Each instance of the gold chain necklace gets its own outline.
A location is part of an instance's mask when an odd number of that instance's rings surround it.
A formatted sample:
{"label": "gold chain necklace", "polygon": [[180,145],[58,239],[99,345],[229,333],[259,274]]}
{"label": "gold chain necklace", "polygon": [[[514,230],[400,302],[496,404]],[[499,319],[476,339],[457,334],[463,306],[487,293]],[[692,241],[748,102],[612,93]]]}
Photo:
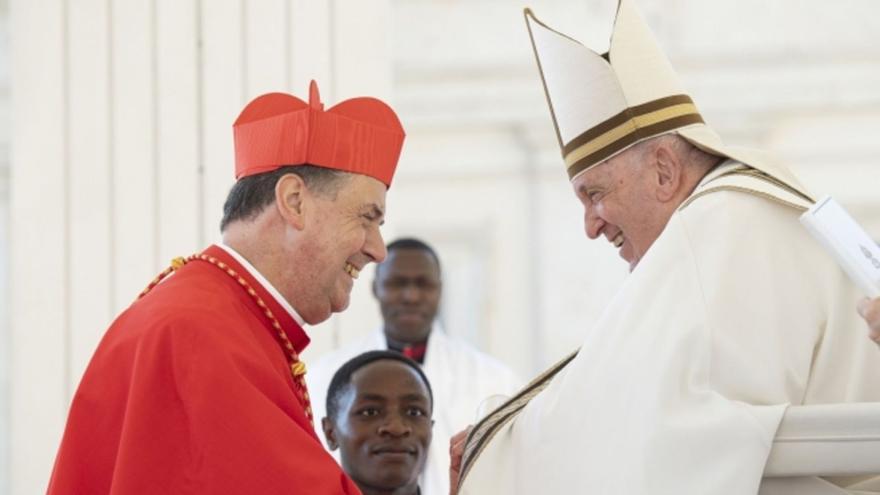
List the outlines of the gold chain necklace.
{"label": "gold chain necklace", "polygon": [[250,284],[234,270],[225,263],[211,256],[203,254],[195,254],[186,258],[178,257],[173,259],[170,266],[158,275],[139,295],[138,299],[142,298],[160,283],[167,276],[191,261],[196,260],[205,261],[220,269],[235,280],[252,298],[270,321],[278,336],[281,345],[286,352],[288,357],[292,378],[300,393],[299,398],[310,421],[314,425],[313,415],[305,378],[306,366],[300,359],[298,354],[273,313],[263,300]]}

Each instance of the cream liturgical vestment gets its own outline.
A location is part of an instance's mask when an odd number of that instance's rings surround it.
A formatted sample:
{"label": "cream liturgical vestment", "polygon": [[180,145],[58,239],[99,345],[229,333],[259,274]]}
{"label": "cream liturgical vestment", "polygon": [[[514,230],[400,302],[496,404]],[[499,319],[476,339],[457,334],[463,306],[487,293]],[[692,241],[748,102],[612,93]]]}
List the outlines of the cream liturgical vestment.
{"label": "cream liturgical vestment", "polygon": [[[469,425],[475,423],[477,412],[485,398],[495,395],[510,396],[522,385],[522,381],[506,366],[494,358],[478,351],[464,341],[450,336],[435,322],[428,340],[423,369],[430,382],[434,397],[433,417],[434,421],[433,436],[424,472],[420,480],[421,495],[447,495],[449,491],[449,438]],[[388,347],[382,330],[378,329],[363,339],[324,356],[311,365],[306,375],[316,422],[326,415],[326,393],[333,375],[340,366],[350,359],[364,352]],[[321,439],[326,448],[326,439],[320,434]]]}
{"label": "cream liturgical vestment", "polygon": [[[868,339],[854,309],[858,294],[846,276],[797,221],[802,200],[774,184],[775,180],[730,160],[708,175],[670,221],[596,324],[590,326],[579,353],[516,415],[494,414],[495,429],[480,424],[468,444],[460,495],[509,494],[650,494],[654,495],[757,494],[773,436],[787,405],[880,400],[880,350]],[[871,481],[838,480],[834,483],[870,493]],[[830,488],[822,493],[864,493],[843,491],[815,478],[816,484]]]}

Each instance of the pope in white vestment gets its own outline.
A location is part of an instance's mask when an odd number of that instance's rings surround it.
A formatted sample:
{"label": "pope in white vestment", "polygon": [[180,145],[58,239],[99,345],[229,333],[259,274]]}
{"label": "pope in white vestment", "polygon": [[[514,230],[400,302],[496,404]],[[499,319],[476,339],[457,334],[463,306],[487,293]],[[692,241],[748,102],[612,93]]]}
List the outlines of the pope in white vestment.
{"label": "pope in white vestment", "polygon": [[[604,193],[583,182],[584,175],[649,159],[657,161],[643,170],[659,170],[669,156],[666,137],[686,141],[699,155],[720,158],[682,199],[640,260],[622,232],[603,233],[628,258],[634,258],[632,273],[597,323],[591,324],[578,353],[537,379],[474,428],[465,447],[458,495],[507,494],[805,494],[880,493],[880,484],[869,476],[847,479],[802,478],[795,483],[762,483],[762,475],[778,425],[789,405],[880,401],[880,351],[864,335],[854,308],[859,295],[844,273],[799,224],[798,217],[812,201],[789,171],[755,154],[725,147],[708,127],[680,86],[631,1],[621,0],[609,55],[601,56],[540,23],[527,11],[527,22],[568,171],[580,199],[585,203],[588,236],[600,237],[594,229]],[[663,180],[654,187],[661,197]]]}
{"label": "pope in white vestment", "polygon": [[[460,494],[602,493],[607,494],[756,494],[772,439],[787,405],[879,400],[880,353],[859,329],[853,306],[858,297],[845,275],[800,226],[794,208],[755,195],[724,188],[698,197],[714,184],[709,181],[694,192],[695,200],[671,218],[667,226],[586,338],[578,354],[515,418],[500,428],[472,466]],[[754,186],[742,177],[732,177],[727,184]],[[828,486],[825,480],[815,480],[816,486]],[[850,480],[854,491],[862,480]],[[880,491],[877,485],[861,487]]]}
{"label": "pope in white vestment", "polygon": [[[430,381],[434,396],[433,437],[424,471],[420,480],[421,495],[447,495],[449,491],[449,437],[477,421],[476,414],[485,399],[498,395],[509,396],[523,384],[512,371],[498,360],[477,350],[465,341],[448,335],[437,321],[428,320],[428,335],[421,367]],[[318,421],[326,415],[326,394],[332,376],[341,365],[353,357],[370,350],[389,349],[389,341],[383,328],[375,330],[362,339],[323,356],[310,366],[306,376],[315,417]],[[376,276],[394,276],[395,264],[402,260],[400,255],[404,250],[392,242],[389,246],[389,254]],[[425,275],[419,273],[420,265],[411,265],[414,271],[407,274],[417,280]],[[418,255],[431,259],[429,254],[422,252]],[[429,317],[434,320],[434,313],[428,310]],[[393,318],[393,314],[388,314],[387,319]],[[326,439],[319,435],[326,446]]]}

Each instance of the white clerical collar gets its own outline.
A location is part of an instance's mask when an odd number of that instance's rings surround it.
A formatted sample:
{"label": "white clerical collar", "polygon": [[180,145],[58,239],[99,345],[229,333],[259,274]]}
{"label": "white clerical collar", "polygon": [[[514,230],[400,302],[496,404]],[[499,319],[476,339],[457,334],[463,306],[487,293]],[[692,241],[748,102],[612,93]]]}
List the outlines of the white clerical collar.
{"label": "white clerical collar", "polygon": [[291,316],[302,328],[305,324],[303,319],[292,306],[268,280],[247,260],[239,253],[229,246],[220,242],[216,244],[229,254],[250,273]]}

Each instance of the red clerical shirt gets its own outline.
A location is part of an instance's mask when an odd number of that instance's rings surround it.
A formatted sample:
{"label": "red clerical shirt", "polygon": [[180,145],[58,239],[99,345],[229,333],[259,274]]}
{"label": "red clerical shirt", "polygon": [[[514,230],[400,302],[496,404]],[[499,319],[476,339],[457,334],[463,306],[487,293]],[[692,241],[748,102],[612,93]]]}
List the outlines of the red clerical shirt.
{"label": "red clerical shirt", "polygon": [[[226,272],[205,261],[192,260],[121,314],[107,331],[89,365],[74,398],[48,490],[48,494],[286,494],[357,494],[361,493],[321,445],[301,403],[286,358],[271,323],[246,290]],[[302,329],[258,281],[220,247],[212,246],[204,252],[230,266],[250,284],[271,310],[298,352],[310,342]]]}

